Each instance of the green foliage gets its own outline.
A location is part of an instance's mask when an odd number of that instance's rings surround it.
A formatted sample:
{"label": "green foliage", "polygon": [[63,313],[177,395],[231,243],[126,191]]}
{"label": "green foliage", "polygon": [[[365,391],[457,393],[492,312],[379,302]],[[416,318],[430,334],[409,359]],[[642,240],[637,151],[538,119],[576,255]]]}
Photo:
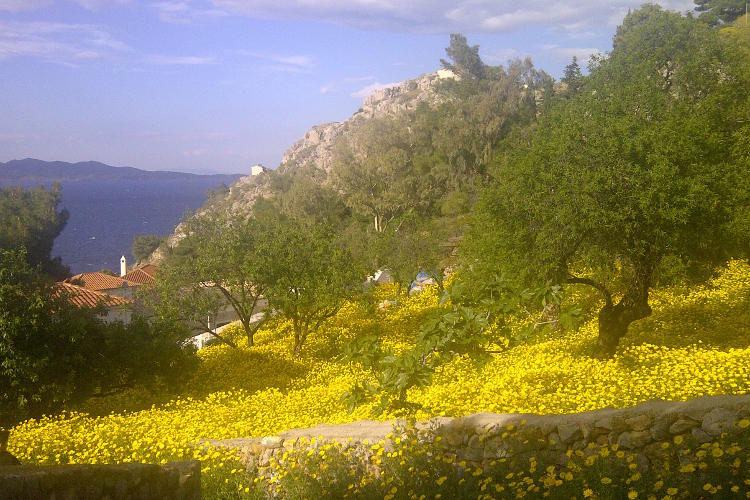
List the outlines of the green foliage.
{"label": "green foliage", "polygon": [[256,212],[260,251],[268,260],[263,290],[270,307],[291,321],[294,335],[294,354],[299,356],[303,345],[310,334],[316,332],[325,321],[336,314],[347,299],[359,292],[366,273],[354,261],[350,252],[330,226],[322,224],[311,225],[270,211]]}
{"label": "green foliage", "polygon": [[100,310],[79,309],[68,301],[64,292],[46,280],[39,270],[28,266],[24,252],[0,250],[0,411],[0,425],[23,418],[57,410],[66,405],[95,394],[105,394],[138,384],[150,383],[157,379],[173,382],[186,372],[191,359],[190,353],[182,350],[168,334],[151,329],[145,321],[137,319],[129,325],[103,323],[97,316]]}
{"label": "green foliage", "polygon": [[28,263],[33,267],[41,264],[43,271],[57,278],[63,278],[69,275],[69,271],[61,262],[59,258],[51,259],[51,252],[54,241],[66,225],[69,215],[66,209],[56,211],[61,199],[61,187],[57,183],[52,189],[41,187],[34,189],[24,189],[20,187],[0,188],[0,249],[9,250],[25,249]]}
{"label": "green foliage", "polygon": [[580,92],[583,84],[583,75],[577,61],[577,57],[573,56],[571,63],[566,66],[564,70],[564,74],[561,80],[561,82],[567,85],[566,95],[571,96]]}
{"label": "green foliage", "polygon": [[729,23],[746,14],[747,3],[746,0],[694,0],[695,6],[695,12],[700,13],[699,19],[707,23],[711,26],[718,26]]}
{"label": "green foliage", "polygon": [[[483,196],[466,248],[478,267],[518,273],[525,283],[576,283],[592,285],[601,292],[606,304],[600,313],[600,354],[611,354],[630,323],[649,314],[648,292],[657,278],[655,273],[661,259],[670,253],[695,262],[714,263],[725,261],[729,250],[737,247],[731,223],[742,213],[745,196],[732,187],[743,182],[742,167],[728,157],[727,150],[741,124],[747,86],[741,81],[732,55],[724,50],[716,33],[697,21],[651,7],[629,14],[618,33],[614,50],[593,68],[582,93],[568,101],[560,102],[541,118],[536,135],[510,159],[499,164],[495,174],[496,182]],[[613,303],[611,288],[622,294],[619,302]],[[584,279],[574,273],[589,273]]]}
{"label": "green foliage", "polygon": [[437,367],[448,362],[455,355],[472,355],[487,361],[487,353],[481,346],[486,343],[486,319],[471,308],[458,306],[445,313],[437,315],[424,323],[415,339],[415,348],[397,354],[392,349],[384,348],[377,337],[371,335],[360,338],[346,348],[344,359],[348,361],[357,361],[373,371],[377,378],[377,383],[358,382],[343,395],[349,405],[350,411],[374,397],[378,397],[378,403],[373,410],[374,414],[379,415],[388,411],[411,413],[421,407],[418,403],[407,401],[407,391],[415,387],[424,387],[430,384],[432,375]]}
{"label": "green foliage", "polygon": [[[413,347],[398,351],[384,345],[377,331],[366,333],[345,347],[342,359],[346,362],[355,362],[372,371],[376,381],[358,381],[343,396],[351,411],[374,399],[378,403],[372,408],[375,416],[390,412],[411,414],[422,408],[422,404],[408,400],[409,390],[430,386],[433,375],[438,368],[449,363],[456,357],[467,356],[479,365],[492,360],[490,354],[500,349],[504,350],[523,342],[551,327],[573,329],[579,324],[580,308],[569,307],[560,312],[563,292],[559,286],[549,285],[533,290],[518,291],[517,287],[500,276],[489,276],[482,280],[456,278],[444,292],[440,300],[441,306],[420,321],[419,332],[411,343]],[[518,327],[518,318],[528,319],[525,326]],[[539,319],[535,320],[530,311],[539,312]],[[556,311],[554,318],[550,318],[550,307]]]}
{"label": "green foliage", "polygon": [[215,332],[217,318],[227,306],[233,309],[241,323],[249,345],[253,345],[253,336],[263,321],[251,321],[252,316],[260,310],[263,295],[269,283],[269,275],[272,258],[265,250],[261,240],[269,235],[254,220],[226,213],[209,212],[186,218],[183,222],[183,230],[186,237],[160,268],[156,286],[146,291],[145,299],[156,314],[156,320],[182,331],[185,337],[196,330],[210,333],[221,341],[234,346],[232,339],[222,337]]}
{"label": "green foliage", "polygon": [[410,153],[409,133],[406,121],[402,119],[385,119],[373,118],[363,123],[347,137],[337,143],[333,161],[333,182],[340,192],[344,195],[347,205],[361,215],[373,218],[375,232],[383,232],[394,219],[422,203],[418,187],[419,177],[415,174]]}
{"label": "green foliage", "polygon": [[215,189],[207,189],[206,194],[207,204],[211,204],[212,202],[220,200],[224,198],[229,195],[230,191],[229,187],[223,182],[220,186]]}
{"label": "green foliage", "polygon": [[466,38],[457,32],[450,35],[450,46],[444,50],[452,63],[441,59],[441,63],[445,69],[449,69],[462,78],[468,78],[482,80],[485,76],[485,66],[478,54],[479,49],[479,45],[469,46]]}
{"label": "green foliage", "polygon": [[346,224],[351,214],[341,195],[330,186],[322,184],[326,173],[310,165],[292,170],[288,173],[275,175],[272,179],[273,185],[277,194],[277,206],[286,215],[294,219],[310,224],[326,224],[339,229]]}
{"label": "green foliage", "polygon": [[166,238],[151,234],[146,235],[136,235],[134,238],[131,252],[135,258],[137,263],[145,262],[149,257],[159,246]]}
{"label": "green foliage", "polygon": [[399,293],[402,289],[407,290],[420,272],[426,273],[442,288],[446,269],[452,262],[450,254],[452,250],[451,238],[457,231],[455,219],[420,217],[413,213],[399,221],[399,225],[376,236],[373,241],[371,250],[377,256],[374,268],[388,269],[391,275],[399,286]]}
{"label": "green foliage", "polygon": [[[424,149],[442,161],[434,163],[432,171],[442,187],[441,193],[461,192],[467,194],[471,201],[487,180],[488,166],[497,154],[503,151],[507,137],[515,130],[532,125],[536,120],[537,112],[535,92],[551,84],[551,78],[545,73],[535,69],[530,59],[511,61],[506,68],[498,67],[495,78],[478,81],[447,82],[445,91],[450,99],[435,112],[433,130],[422,134],[429,138]],[[416,119],[419,126],[419,110]]]}

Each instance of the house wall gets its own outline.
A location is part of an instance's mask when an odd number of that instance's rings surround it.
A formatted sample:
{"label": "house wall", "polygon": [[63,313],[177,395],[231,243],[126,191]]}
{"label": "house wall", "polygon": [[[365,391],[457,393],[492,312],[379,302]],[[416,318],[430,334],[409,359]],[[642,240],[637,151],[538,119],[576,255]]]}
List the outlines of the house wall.
{"label": "house wall", "polygon": [[126,287],[121,287],[109,289],[100,290],[101,292],[109,295],[121,297],[135,300],[137,287],[131,286]]}
{"label": "house wall", "polygon": [[111,323],[119,321],[124,323],[129,324],[132,318],[132,309],[128,306],[120,306],[114,307],[107,308],[106,314],[102,316],[102,320],[106,323]]}

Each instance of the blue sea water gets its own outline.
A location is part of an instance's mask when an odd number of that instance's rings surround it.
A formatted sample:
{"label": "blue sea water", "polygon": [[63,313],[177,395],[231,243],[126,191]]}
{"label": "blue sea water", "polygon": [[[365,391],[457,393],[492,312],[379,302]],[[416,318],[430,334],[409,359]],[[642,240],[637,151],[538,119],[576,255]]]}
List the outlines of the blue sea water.
{"label": "blue sea water", "polygon": [[148,234],[169,235],[188,211],[194,211],[204,204],[206,197],[206,190],[219,187],[211,184],[204,178],[184,180],[72,181],[62,183],[62,201],[59,208],[65,208],[71,213],[67,225],[55,241],[52,255],[61,257],[64,264],[69,266],[73,274],[108,269],[119,272],[121,255],[125,255],[129,265],[135,262],[131,250],[134,236]]}

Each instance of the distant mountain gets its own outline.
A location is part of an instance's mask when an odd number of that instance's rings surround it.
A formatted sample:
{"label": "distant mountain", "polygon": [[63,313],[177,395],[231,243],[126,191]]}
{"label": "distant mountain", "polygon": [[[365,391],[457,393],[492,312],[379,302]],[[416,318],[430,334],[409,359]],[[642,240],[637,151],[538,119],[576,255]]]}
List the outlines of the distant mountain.
{"label": "distant mountain", "polygon": [[229,185],[243,176],[236,174],[221,174],[203,175],[188,173],[165,171],[148,171],[130,167],[116,167],[93,161],[73,163],[57,161],[50,162],[31,158],[20,160],[12,160],[5,163],[0,163],[0,185],[18,184],[26,186],[56,182],[101,181],[110,181],[127,180],[131,181],[178,180],[202,179],[218,185],[223,182]]}

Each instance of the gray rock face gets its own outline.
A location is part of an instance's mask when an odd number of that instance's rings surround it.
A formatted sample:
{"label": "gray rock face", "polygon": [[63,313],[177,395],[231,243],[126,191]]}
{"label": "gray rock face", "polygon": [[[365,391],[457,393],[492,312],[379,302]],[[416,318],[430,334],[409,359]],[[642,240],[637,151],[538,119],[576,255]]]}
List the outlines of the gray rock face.
{"label": "gray rock face", "polygon": [[416,109],[422,102],[434,107],[446,99],[437,90],[440,82],[455,77],[441,70],[440,72],[425,74],[415,79],[406,81],[377,90],[365,98],[362,108],[344,122],[335,122],[313,126],[303,137],[292,145],[284,154],[279,168],[280,172],[310,164],[327,173],[330,172],[333,147],[336,141],[352,127],[363,120],[388,116],[396,116],[402,113]]}

